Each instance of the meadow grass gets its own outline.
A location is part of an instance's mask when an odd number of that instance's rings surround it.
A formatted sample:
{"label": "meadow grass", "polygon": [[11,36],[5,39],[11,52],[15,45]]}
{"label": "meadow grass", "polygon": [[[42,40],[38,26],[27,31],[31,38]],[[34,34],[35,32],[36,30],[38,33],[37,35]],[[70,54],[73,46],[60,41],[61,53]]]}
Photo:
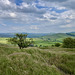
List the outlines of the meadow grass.
{"label": "meadow grass", "polygon": [[29,47],[24,49],[20,49],[17,47],[4,44],[0,44],[0,75],[75,75],[75,53],[74,55],[75,49],[59,48],[55,47],[51,47],[47,49],[41,49],[34,47]]}

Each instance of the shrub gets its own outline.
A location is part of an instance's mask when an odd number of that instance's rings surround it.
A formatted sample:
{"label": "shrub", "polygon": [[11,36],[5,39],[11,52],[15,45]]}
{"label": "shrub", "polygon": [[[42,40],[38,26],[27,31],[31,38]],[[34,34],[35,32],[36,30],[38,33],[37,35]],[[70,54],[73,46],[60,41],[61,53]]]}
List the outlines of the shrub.
{"label": "shrub", "polygon": [[62,44],[59,43],[56,43],[55,46],[58,47]]}
{"label": "shrub", "polygon": [[11,42],[13,44],[17,44],[20,49],[25,48],[33,44],[33,39],[32,38],[28,40],[25,38],[27,38],[27,34],[16,34],[15,37],[8,39],[8,42]]}
{"label": "shrub", "polygon": [[47,46],[39,46],[40,49],[49,49],[51,47]]}
{"label": "shrub", "polygon": [[51,45],[53,47],[56,45]]}
{"label": "shrub", "polygon": [[66,48],[75,48],[75,39],[68,37],[70,38],[65,38],[63,41],[63,47]]}

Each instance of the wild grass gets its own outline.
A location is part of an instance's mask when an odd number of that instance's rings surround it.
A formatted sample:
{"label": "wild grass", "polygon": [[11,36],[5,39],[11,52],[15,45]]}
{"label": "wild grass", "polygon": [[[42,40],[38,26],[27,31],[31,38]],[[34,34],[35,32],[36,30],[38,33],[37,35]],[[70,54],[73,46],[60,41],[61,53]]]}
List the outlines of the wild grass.
{"label": "wild grass", "polygon": [[75,50],[74,48],[72,53],[72,50],[63,48],[51,47],[47,49],[41,49],[34,47],[31,48],[31,47],[23,49],[19,49],[18,47],[8,45],[0,44],[0,75],[75,75],[75,56],[74,52]]}

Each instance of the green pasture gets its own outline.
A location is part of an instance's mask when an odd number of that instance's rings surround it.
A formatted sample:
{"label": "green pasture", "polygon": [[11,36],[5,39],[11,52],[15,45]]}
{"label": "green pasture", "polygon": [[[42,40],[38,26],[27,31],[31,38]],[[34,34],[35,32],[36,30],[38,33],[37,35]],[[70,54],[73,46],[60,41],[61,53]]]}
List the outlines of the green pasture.
{"label": "green pasture", "polygon": [[7,39],[9,38],[0,38],[0,43],[5,44],[9,43],[8,42]]}
{"label": "green pasture", "polygon": [[[54,45],[57,41],[51,41],[45,40],[38,38],[33,38],[34,44],[34,46],[38,45],[37,46],[43,45],[41,46],[49,46]],[[7,39],[10,39],[8,38],[0,38],[0,43],[5,44],[9,44]],[[62,41],[62,39],[58,39],[57,38],[58,42],[62,43],[59,41]],[[29,39],[28,37],[27,39]]]}
{"label": "green pasture", "polygon": [[41,46],[39,45],[45,46],[49,46],[53,45],[58,42],[61,43],[62,43],[62,40],[64,39],[57,39],[57,41],[50,40],[46,40],[38,38],[37,38],[32,39],[34,40],[34,45],[36,45]]}

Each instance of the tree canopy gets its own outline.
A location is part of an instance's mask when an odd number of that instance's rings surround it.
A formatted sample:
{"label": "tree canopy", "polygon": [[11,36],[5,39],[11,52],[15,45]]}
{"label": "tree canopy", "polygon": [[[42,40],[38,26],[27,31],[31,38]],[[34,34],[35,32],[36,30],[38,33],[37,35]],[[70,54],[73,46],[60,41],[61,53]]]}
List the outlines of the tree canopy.
{"label": "tree canopy", "polygon": [[70,38],[65,38],[63,41],[63,47],[66,48],[75,48],[75,39],[68,37]]}
{"label": "tree canopy", "polygon": [[25,48],[31,45],[32,43],[33,45],[33,39],[32,38],[28,39],[27,38],[27,34],[21,34],[23,33],[19,34],[17,33],[15,36],[15,37],[9,39],[8,41],[12,43],[13,44],[17,44],[20,49]]}

